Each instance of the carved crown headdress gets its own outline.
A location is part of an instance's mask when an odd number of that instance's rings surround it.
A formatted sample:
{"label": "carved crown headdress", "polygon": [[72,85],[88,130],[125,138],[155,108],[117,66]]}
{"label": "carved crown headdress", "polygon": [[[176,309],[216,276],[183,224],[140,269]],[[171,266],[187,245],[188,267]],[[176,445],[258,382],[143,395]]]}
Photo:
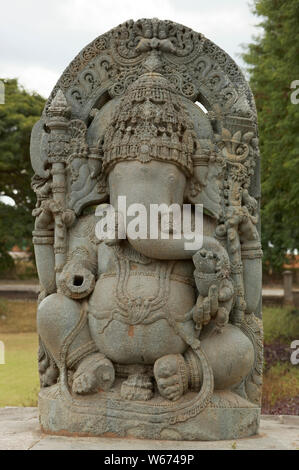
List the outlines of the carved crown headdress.
{"label": "carved crown headdress", "polygon": [[106,174],[117,163],[121,161],[136,160],[144,163],[154,160],[166,161],[178,165],[189,177],[193,170],[192,156],[196,147],[196,137],[191,120],[179,95],[172,84],[161,74],[154,72],[147,72],[140,76],[138,80],[131,84],[115,110],[105,136],[103,148],[103,170]]}

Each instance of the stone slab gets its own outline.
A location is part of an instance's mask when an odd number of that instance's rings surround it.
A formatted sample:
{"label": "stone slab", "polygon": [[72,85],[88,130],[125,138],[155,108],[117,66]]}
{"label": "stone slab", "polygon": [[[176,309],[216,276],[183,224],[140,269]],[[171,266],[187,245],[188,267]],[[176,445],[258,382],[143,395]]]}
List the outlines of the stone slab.
{"label": "stone slab", "polygon": [[251,437],[258,432],[260,416],[260,408],[231,392],[219,391],[214,392],[208,405],[200,412],[193,413],[196,409],[194,403],[197,395],[193,392],[185,394],[180,403],[176,403],[176,415],[174,408],[160,398],[153,398],[154,403],[149,407],[147,403],[124,400],[119,396],[121,382],[116,380],[114,393],[110,391],[88,396],[77,398],[73,395],[63,394],[58,384],[42,389],[39,394],[40,423],[45,433],[54,434],[96,437],[135,438],[142,439],[192,441],[210,441]]}
{"label": "stone slab", "polygon": [[0,409],[0,450],[105,450],[109,451],[118,450],[154,450],[158,451],[169,450],[229,450],[233,449],[242,450],[299,450],[299,416],[279,416],[263,415],[261,419],[260,432],[257,436],[242,439],[221,441],[212,441],[206,442],[142,440],[134,439],[102,438],[78,437],[53,436],[42,433],[39,425],[37,408],[6,407]]}

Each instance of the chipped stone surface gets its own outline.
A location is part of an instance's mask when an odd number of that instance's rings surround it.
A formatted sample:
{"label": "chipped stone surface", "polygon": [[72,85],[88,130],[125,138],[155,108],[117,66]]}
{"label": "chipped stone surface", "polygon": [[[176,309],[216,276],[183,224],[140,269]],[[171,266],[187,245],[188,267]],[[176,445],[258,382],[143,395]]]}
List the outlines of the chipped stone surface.
{"label": "chipped stone surface", "polygon": [[181,441],[124,439],[112,438],[77,437],[53,436],[42,433],[39,425],[37,408],[8,407],[0,409],[0,450],[105,450],[109,451],[118,450],[191,450],[230,450],[234,448],[238,450],[294,450],[299,448],[299,416],[262,416],[260,429],[260,433],[256,436],[237,440],[200,442]]}

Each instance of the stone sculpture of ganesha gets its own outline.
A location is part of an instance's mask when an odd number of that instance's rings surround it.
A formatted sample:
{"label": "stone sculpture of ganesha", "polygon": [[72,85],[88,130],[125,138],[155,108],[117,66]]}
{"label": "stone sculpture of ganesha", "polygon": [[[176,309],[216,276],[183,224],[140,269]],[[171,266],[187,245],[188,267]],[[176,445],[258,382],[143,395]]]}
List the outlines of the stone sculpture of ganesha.
{"label": "stone sculpture of ganesha", "polygon": [[[41,423],[46,431],[66,431],[100,435],[109,432],[140,437],[202,439],[223,438],[224,409],[234,413],[231,424],[224,425],[226,437],[249,435],[257,431],[260,391],[261,329],[258,317],[261,285],[261,254],[258,230],[258,204],[250,193],[248,184],[254,163],[255,142],[249,119],[240,116],[241,128],[234,133],[223,126],[219,129],[195,103],[181,94],[163,71],[163,53],[175,54],[163,34],[165,23],[149,19],[152,30],[151,36],[160,38],[156,45],[146,32],[136,47],[144,53],[142,69],[121,94],[93,108],[86,120],[73,116],[70,103],[60,88],[53,96],[45,112],[43,120],[33,131],[32,144],[33,163],[38,141],[44,150],[43,174],[36,175],[32,181],[38,197],[34,235],[35,251],[41,286],[37,318],[40,341],[39,368],[41,383],[40,403]],[[169,236],[165,239],[162,220],[165,207],[176,205],[182,208],[185,203],[203,205],[203,246],[185,249],[190,239],[182,228],[178,231],[170,217]],[[118,203],[120,197],[125,198],[127,207],[138,204],[144,206],[148,215],[152,204],[163,207],[157,225],[157,238],[150,238],[148,219],[147,237],[132,237],[128,228],[134,217],[133,213],[124,214]],[[108,202],[116,211],[114,236],[97,237],[97,226]]]}

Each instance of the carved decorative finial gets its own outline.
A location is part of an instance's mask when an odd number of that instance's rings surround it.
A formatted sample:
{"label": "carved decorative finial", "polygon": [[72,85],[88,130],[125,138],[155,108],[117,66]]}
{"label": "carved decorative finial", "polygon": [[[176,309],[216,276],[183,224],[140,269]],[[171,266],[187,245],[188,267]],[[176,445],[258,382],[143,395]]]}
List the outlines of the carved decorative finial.
{"label": "carved decorative finial", "polygon": [[137,46],[136,45],[136,50],[140,52],[145,52],[153,50],[160,50],[164,52],[176,54],[176,49],[172,43],[169,39],[160,39],[156,37],[149,39],[145,37],[141,38]]}
{"label": "carved decorative finial", "polygon": [[58,89],[58,90],[51,103],[48,109],[48,114],[50,117],[63,116],[63,117],[69,115],[70,109],[64,94],[61,89]]}
{"label": "carved decorative finial", "polygon": [[160,72],[163,66],[163,65],[159,51],[153,50],[149,55],[145,61],[143,65],[144,70],[147,72]]}

